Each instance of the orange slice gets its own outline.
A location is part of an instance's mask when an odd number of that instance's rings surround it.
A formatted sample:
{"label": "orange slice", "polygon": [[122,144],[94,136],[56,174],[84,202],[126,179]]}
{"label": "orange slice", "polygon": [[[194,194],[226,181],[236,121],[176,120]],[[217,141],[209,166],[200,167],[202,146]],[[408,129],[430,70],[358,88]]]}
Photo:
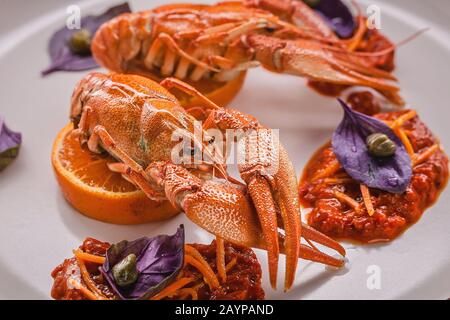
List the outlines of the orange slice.
{"label": "orange slice", "polygon": [[51,158],[54,171],[63,195],[70,204],[81,213],[93,219],[116,224],[136,224],[164,220],[176,215],[179,211],[172,206],[168,201],[159,202],[150,200],[145,194],[117,173],[111,172],[106,163],[118,161],[106,154],[95,154],[89,151],[86,146],[81,146],[78,136],[73,130],[73,125],[69,124],[60,131],[53,145]]}
{"label": "orange slice", "polygon": [[[227,82],[221,83],[215,82],[210,80],[208,81],[204,79],[200,81],[196,82],[188,82],[208,98],[219,106],[224,107],[228,106],[235,97],[240,91],[243,85],[246,75],[245,71],[238,76],[234,79]],[[178,97],[183,105],[189,107],[194,107],[200,105],[201,103],[199,99],[190,97]]]}
{"label": "orange slice", "polygon": [[[231,102],[240,91],[246,78],[246,71],[242,71],[236,78],[227,82],[219,82],[207,79],[202,79],[198,81],[192,81],[188,79],[184,79],[182,80],[195,88],[212,101],[221,107],[225,107],[231,103]],[[188,108],[202,105],[202,102],[198,98],[190,96],[177,89],[170,90],[173,93],[183,106]],[[157,82],[161,82],[164,78],[154,73],[134,71],[133,73],[146,77],[148,77]]]}

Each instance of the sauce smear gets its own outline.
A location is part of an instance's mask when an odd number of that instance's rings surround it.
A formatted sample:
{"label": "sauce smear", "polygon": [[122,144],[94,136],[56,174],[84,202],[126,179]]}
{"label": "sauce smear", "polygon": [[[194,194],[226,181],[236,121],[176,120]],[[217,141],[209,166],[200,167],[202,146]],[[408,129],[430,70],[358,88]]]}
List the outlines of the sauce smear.
{"label": "sauce smear", "polygon": [[[359,183],[348,176],[344,170],[338,163],[330,143],[328,143],[317,151],[310,160],[304,170],[299,186],[299,193],[301,202],[304,207],[313,209],[308,216],[308,224],[318,230],[334,238],[354,240],[360,242],[369,243],[390,241],[398,236],[408,227],[419,220],[424,211],[436,201],[440,193],[445,187],[448,177],[448,158],[439,145],[438,140],[418,117],[414,116],[401,124],[399,128],[407,137],[414,151],[413,162],[413,173],[410,184],[405,192],[401,194],[395,194],[376,189],[370,189],[370,198],[375,213],[369,215],[365,206]],[[375,117],[390,123],[411,111],[404,111],[379,114]],[[330,170],[334,166],[335,170]]]}

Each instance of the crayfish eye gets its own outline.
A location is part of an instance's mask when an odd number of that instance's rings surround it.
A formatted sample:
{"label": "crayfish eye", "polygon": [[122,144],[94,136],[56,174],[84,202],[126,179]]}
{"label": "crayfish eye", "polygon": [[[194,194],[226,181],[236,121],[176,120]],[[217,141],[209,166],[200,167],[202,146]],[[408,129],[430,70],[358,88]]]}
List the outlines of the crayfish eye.
{"label": "crayfish eye", "polygon": [[268,27],[270,26],[264,28],[266,32],[271,33],[273,33],[277,30],[276,27]]}

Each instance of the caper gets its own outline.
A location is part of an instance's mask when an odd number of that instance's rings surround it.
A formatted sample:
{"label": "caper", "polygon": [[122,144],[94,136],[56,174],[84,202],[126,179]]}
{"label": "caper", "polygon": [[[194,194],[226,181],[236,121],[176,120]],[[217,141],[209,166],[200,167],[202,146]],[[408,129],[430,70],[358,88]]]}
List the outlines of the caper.
{"label": "caper", "polygon": [[90,53],[91,51],[91,33],[89,30],[85,29],[81,29],[81,30],[74,32],[71,37],[69,41],[69,46],[72,52],[78,54],[82,55],[86,55]]}
{"label": "caper", "polygon": [[112,270],[115,281],[117,285],[123,287],[127,286],[136,282],[138,277],[138,273],[136,265],[136,254],[130,254],[115,265]]}
{"label": "caper", "polygon": [[380,133],[375,133],[370,135],[366,138],[366,142],[368,149],[369,153],[373,156],[378,157],[387,157],[391,156],[395,153],[396,149],[396,145],[387,135]]}

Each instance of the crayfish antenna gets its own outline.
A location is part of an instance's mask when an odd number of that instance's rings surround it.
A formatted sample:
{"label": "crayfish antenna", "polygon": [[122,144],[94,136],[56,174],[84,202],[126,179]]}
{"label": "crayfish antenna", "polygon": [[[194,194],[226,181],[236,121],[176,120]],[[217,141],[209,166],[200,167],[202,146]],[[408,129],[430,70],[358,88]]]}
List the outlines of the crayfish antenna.
{"label": "crayfish antenna", "polygon": [[341,85],[360,86],[364,86],[372,88],[378,91],[396,105],[404,105],[404,102],[398,93],[399,88],[383,79],[377,77],[367,76],[357,71],[360,66],[349,60],[342,63],[320,43],[316,41],[304,40],[287,40],[274,38],[262,35],[252,35],[247,37],[247,42],[255,51],[255,59],[261,63],[264,67],[272,71],[280,73],[286,73],[308,78],[312,80]]}

